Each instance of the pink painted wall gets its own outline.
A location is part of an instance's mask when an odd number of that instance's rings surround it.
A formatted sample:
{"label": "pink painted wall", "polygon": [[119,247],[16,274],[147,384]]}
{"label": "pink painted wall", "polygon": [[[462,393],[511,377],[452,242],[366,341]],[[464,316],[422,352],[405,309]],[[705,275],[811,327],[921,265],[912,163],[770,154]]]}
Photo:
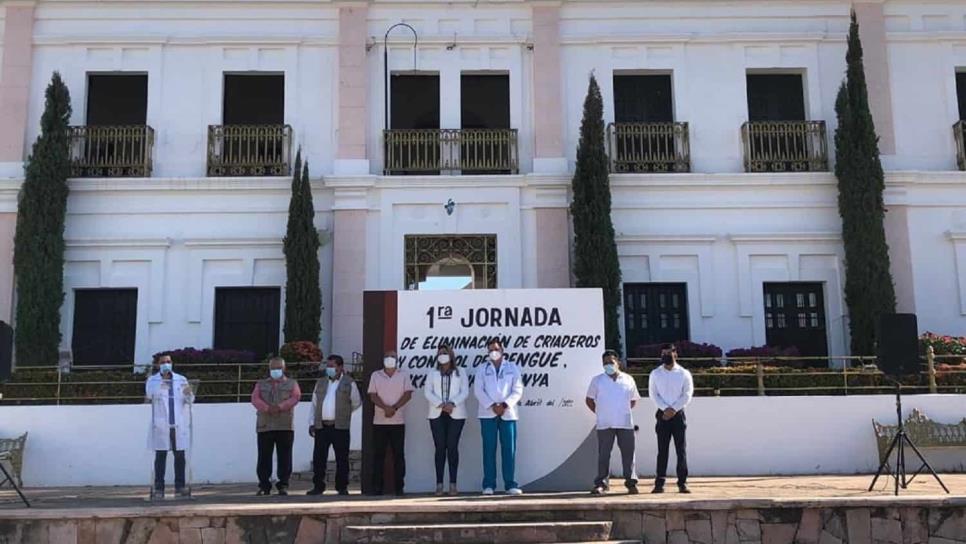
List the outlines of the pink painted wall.
{"label": "pink painted wall", "polygon": [[859,33],[862,44],[864,68],[868,86],[870,106],[879,140],[880,154],[891,155],[896,153],[889,66],[883,5],[881,2],[858,2],[853,5],[859,25]]}
{"label": "pink painted wall", "polygon": [[534,122],[535,158],[557,158],[565,156],[563,145],[562,126],[561,68],[560,59],[561,54],[559,39],[559,6],[534,6],[532,10],[533,26],[533,66],[534,104],[539,104],[540,114],[535,116]]}
{"label": "pink painted wall", "polygon": [[34,7],[30,5],[8,5],[5,12],[3,57],[0,63],[0,138],[0,162],[11,162],[22,161],[24,157],[27,115],[32,64],[32,41],[34,18]]}
{"label": "pink painted wall", "polygon": [[13,265],[14,239],[16,224],[16,213],[0,213],[0,320],[7,322],[8,324],[12,323],[13,311],[14,269]]}
{"label": "pink painted wall", "polygon": [[884,218],[884,228],[889,249],[890,263],[890,270],[894,284],[897,303],[897,311],[907,313],[916,313],[914,276],[911,250],[910,229],[908,221],[908,207],[899,205],[889,205]]}
{"label": "pink painted wall", "polygon": [[368,121],[367,102],[366,52],[365,48],[367,7],[361,6],[341,7],[339,11],[339,111],[337,159],[366,159],[366,129]]}
{"label": "pink painted wall", "polygon": [[569,238],[569,218],[566,208],[541,208],[535,210],[536,224],[536,244],[537,287],[544,288],[563,288],[570,287]]}
{"label": "pink painted wall", "polygon": [[333,283],[332,345],[333,353],[339,354],[348,359],[354,351],[362,351],[363,292],[365,288],[366,210],[333,210]]}

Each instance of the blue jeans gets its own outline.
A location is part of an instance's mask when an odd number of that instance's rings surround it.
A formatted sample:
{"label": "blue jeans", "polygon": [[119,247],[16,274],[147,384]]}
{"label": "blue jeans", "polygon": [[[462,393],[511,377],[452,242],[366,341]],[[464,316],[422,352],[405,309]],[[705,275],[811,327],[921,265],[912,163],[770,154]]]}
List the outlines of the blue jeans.
{"label": "blue jeans", "polygon": [[506,421],[499,417],[480,418],[483,449],[483,470],[484,474],[482,488],[496,488],[496,453],[497,439],[499,438],[501,450],[501,465],[505,489],[508,490],[519,486],[514,478],[515,468],[516,438],[516,421]]}

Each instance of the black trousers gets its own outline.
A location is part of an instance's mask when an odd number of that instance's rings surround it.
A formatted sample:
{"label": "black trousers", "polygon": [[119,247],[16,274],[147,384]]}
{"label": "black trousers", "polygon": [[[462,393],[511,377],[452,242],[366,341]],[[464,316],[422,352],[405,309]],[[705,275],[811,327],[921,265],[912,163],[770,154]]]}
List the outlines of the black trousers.
{"label": "black trousers", "polygon": [[349,456],[350,434],[349,429],[336,429],[334,425],[324,426],[316,428],[314,440],[313,461],[313,487],[318,490],[324,490],[326,486],[326,478],[329,449],[330,445],[334,451],[336,463],[335,486],[338,492],[347,491],[349,478]]}
{"label": "black trousers", "polygon": [[448,413],[442,413],[439,417],[429,420],[435,448],[435,458],[436,480],[437,484],[442,484],[444,480],[444,470],[448,460],[449,466],[449,482],[455,484],[457,480],[459,457],[458,447],[465,420],[452,418]]}
{"label": "black trousers", "polygon": [[[171,449],[174,453],[175,486],[176,490],[180,490],[184,488],[185,484],[185,452],[183,449],[179,450],[176,443],[176,431],[173,427],[170,431],[170,439]],[[155,481],[154,483],[155,489],[163,491],[165,486],[165,480],[167,457],[167,450],[156,450],[154,466]]]}
{"label": "black trousers", "polygon": [[688,475],[688,471],[686,451],[686,417],[683,411],[676,413],[674,417],[666,421],[662,417],[662,411],[658,410],[656,414],[656,428],[658,451],[656,475],[656,485],[663,485],[666,479],[670,443],[673,437],[677,461],[676,472],[678,485],[685,485]]}
{"label": "black trousers", "polygon": [[373,425],[373,454],[372,481],[374,493],[381,495],[384,491],[384,468],[387,446],[392,449],[395,482],[394,483],[395,493],[400,494],[404,492],[405,460],[404,454],[405,446],[405,425]]}
{"label": "black trousers", "polygon": [[257,473],[260,489],[268,492],[271,488],[272,462],[273,454],[277,449],[277,465],[276,470],[277,488],[282,489],[287,488],[292,470],[292,448],[294,440],[294,431],[265,431],[257,433],[258,456],[257,465]]}

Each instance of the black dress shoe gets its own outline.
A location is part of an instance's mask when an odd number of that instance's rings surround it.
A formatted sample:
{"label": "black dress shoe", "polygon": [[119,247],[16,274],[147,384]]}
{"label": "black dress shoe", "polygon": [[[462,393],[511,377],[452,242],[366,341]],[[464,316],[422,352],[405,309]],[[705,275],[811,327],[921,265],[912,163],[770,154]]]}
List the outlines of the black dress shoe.
{"label": "black dress shoe", "polygon": [[313,496],[321,495],[323,494],[325,490],[323,489],[313,488],[306,492],[306,495]]}
{"label": "black dress shoe", "polygon": [[287,488],[283,487],[279,488],[278,487],[277,494],[281,496],[286,496],[288,495]]}
{"label": "black dress shoe", "polygon": [[691,491],[686,484],[682,484],[678,485],[679,492],[685,494],[689,494],[692,492]]}
{"label": "black dress shoe", "polygon": [[270,495],[271,492],[269,488],[269,490],[263,489],[259,489],[257,493],[256,492],[256,496],[266,496]]}
{"label": "black dress shoe", "polygon": [[347,496],[349,495],[349,491],[346,489],[342,489],[337,491],[338,495],[343,496]]}
{"label": "black dress shoe", "polygon": [[637,486],[636,485],[634,486],[628,486],[627,489],[628,494],[632,495],[636,495],[639,494],[639,490]]}
{"label": "black dress shoe", "polygon": [[651,493],[654,494],[659,494],[664,493],[664,487],[662,486],[656,486],[652,489]]}

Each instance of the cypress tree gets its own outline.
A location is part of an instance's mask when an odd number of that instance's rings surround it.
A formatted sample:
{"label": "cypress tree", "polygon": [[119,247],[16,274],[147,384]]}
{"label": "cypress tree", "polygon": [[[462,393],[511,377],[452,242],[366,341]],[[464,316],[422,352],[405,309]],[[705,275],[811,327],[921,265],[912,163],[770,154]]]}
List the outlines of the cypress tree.
{"label": "cypress tree", "polygon": [[577,287],[597,287],[603,290],[606,347],[619,350],[621,343],[618,316],[618,310],[621,303],[621,274],[611,216],[611,199],[607,156],[605,152],[602,96],[595,77],[591,74],[585,102],[577,152],[575,173],[572,182],[573,199],[571,205],[575,239],[574,258],[574,272]]}
{"label": "cypress tree", "polygon": [[842,225],[846,269],[845,296],[850,318],[851,352],[857,355],[874,354],[876,322],[881,314],[895,312],[896,301],[883,222],[885,210],[883,201],[884,177],[873,119],[870,111],[857,20],[853,11],[848,40],[846,79],[841,86],[836,101],[838,125],[835,135],[836,157],[835,174],[838,180],[839,197],[838,202]]}
{"label": "cypress tree", "polygon": [[318,343],[320,335],[321,293],[319,280],[320,266],[318,255],[320,244],[318,233],[314,225],[315,212],[309,179],[309,170],[307,160],[303,166],[299,149],[296,157],[293,175],[286,236],[284,240],[284,250],[287,274],[284,331],[285,342],[304,341]]}
{"label": "cypress tree", "polygon": [[69,145],[69,122],[71,111],[69,91],[56,71],[45,92],[45,107],[41,120],[41,131],[26,162],[24,182],[19,196],[17,221],[14,245],[14,266],[17,296],[15,337],[17,362],[21,365],[56,364],[61,337],[60,328],[60,312],[63,301],[64,233],[68,191],[67,180],[70,170]]}

